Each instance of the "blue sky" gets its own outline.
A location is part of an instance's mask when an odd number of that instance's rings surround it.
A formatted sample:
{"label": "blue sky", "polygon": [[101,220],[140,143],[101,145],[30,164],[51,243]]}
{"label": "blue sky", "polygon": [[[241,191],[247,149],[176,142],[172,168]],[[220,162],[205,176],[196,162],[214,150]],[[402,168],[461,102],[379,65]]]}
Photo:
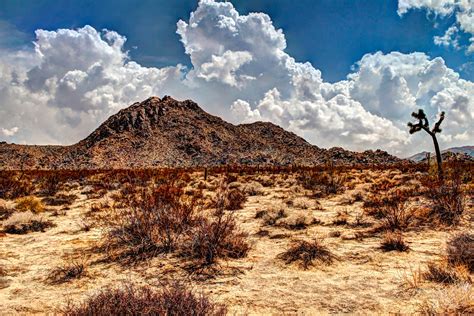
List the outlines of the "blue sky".
{"label": "blue sky", "polygon": [[[474,80],[474,66],[469,64],[474,58],[463,51],[434,45],[433,37],[443,35],[447,25],[453,24],[454,16],[443,19],[437,18],[423,10],[413,10],[401,17],[397,13],[398,2],[394,0],[359,0],[355,1],[339,0],[236,0],[231,2],[242,15],[251,12],[264,12],[270,15],[275,26],[283,29],[287,40],[287,52],[298,61],[308,61],[322,71],[324,79],[330,82],[342,80],[351,71],[351,66],[367,53],[399,51],[404,53],[423,52],[432,57],[441,56],[449,67],[459,72],[462,78]],[[181,63],[190,66],[190,62],[176,32],[176,22],[180,19],[187,19],[189,15],[197,6],[197,0],[147,0],[139,1],[121,0],[87,1],[73,0],[39,0],[35,1],[15,0],[0,0],[0,19],[8,23],[9,32],[8,39],[3,39],[4,46],[32,45],[35,29],[55,30],[59,28],[75,28],[90,25],[99,30],[105,28],[116,31],[127,37],[126,49],[130,50],[130,56],[142,65],[160,67]],[[463,35],[462,41],[467,43],[468,37]]]}
{"label": "blue sky", "polygon": [[423,108],[432,121],[442,110],[448,114],[439,140],[442,148],[471,144],[474,140],[472,125],[474,115],[474,1],[386,0],[237,0],[226,2],[215,0],[69,1],[35,0],[0,0],[0,140],[19,143],[48,144],[71,144],[84,138],[109,116],[126,106],[154,95],[194,100],[205,110],[235,124],[259,121],[270,121],[303,137],[310,142],[321,147],[339,146],[358,151],[380,148],[401,156],[432,148],[425,134],[409,135],[406,127],[411,112]]}

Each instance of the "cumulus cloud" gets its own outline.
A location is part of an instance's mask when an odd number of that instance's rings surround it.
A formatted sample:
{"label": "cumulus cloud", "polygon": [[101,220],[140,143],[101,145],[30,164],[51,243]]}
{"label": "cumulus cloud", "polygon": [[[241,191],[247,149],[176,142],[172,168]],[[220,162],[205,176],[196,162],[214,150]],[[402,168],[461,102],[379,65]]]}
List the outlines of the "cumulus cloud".
{"label": "cumulus cloud", "polygon": [[125,37],[113,31],[107,30],[98,31],[89,26],[73,30],[37,31],[34,51],[0,52],[0,124],[5,130],[20,127],[14,134],[2,132],[4,138],[11,141],[34,143],[72,143],[84,137],[109,115],[130,104],[153,95],[171,95],[179,99],[191,98],[209,111],[235,123],[246,123],[260,120],[271,121],[297,133],[313,143],[322,147],[341,146],[355,150],[381,148],[396,154],[406,155],[410,151],[430,148],[429,142],[419,135],[409,136],[406,127],[410,112],[422,106],[432,118],[443,109],[448,115],[443,134],[448,145],[463,144],[474,139],[469,128],[474,111],[474,88],[472,82],[460,79],[458,74],[447,67],[441,58],[430,58],[423,53],[402,54],[396,52],[388,54],[377,53],[365,55],[354,67],[353,72],[340,82],[330,83],[324,81],[319,70],[308,63],[298,62],[286,52],[286,40],[282,30],[276,29],[268,15],[261,13],[239,14],[231,3],[201,0],[189,20],[177,22],[177,32],[192,63],[191,70],[179,65],[163,68],[144,67],[131,60],[124,49]]}
{"label": "cumulus cloud", "polygon": [[398,0],[398,14],[401,16],[413,9],[423,9],[442,18],[455,14],[456,20],[455,25],[449,27],[443,36],[435,36],[434,39],[435,44],[439,45],[448,46],[453,45],[453,47],[458,48],[459,46],[459,38],[456,34],[459,30],[459,29],[470,36],[469,40],[470,44],[466,48],[467,53],[474,53],[474,1],[470,0]]}
{"label": "cumulus cloud", "polygon": [[14,135],[18,132],[19,128],[17,127],[12,127],[11,129],[1,128],[0,130],[4,136],[5,136],[9,137]]}

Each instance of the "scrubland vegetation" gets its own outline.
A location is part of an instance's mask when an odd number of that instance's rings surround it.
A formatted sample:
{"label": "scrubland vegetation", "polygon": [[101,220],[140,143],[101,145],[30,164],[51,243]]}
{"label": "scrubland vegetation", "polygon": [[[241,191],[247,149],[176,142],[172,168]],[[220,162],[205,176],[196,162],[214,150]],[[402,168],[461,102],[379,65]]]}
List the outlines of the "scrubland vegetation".
{"label": "scrubland vegetation", "polygon": [[406,164],[379,166],[268,167],[264,168],[235,166],[204,169],[0,171],[0,314],[57,313],[67,315],[101,315],[124,314],[182,315],[360,313],[377,314],[474,314],[474,291],[472,287],[474,268],[474,234],[473,227],[474,165],[464,162],[446,162],[442,180],[424,164]]}

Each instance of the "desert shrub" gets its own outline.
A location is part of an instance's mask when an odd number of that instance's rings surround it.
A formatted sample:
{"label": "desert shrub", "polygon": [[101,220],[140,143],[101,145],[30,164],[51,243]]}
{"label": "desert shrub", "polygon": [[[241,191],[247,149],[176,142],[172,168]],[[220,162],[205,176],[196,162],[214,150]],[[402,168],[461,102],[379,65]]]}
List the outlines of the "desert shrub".
{"label": "desert shrub", "polygon": [[44,220],[41,216],[34,214],[29,211],[25,211],[27,212],[15,213],[3,222],[3,230],[5,233],[16,234],[25,234],[29,232],[44,232],[48,228],[56,226],[50,221]]}
{"label": "desert shrub", "polygon": [[0,198],[9,199],[15,199],[20,197],[27,196],[32,194],[35,188],[33,183],[28,179],[24,176],[24,172],[19,175],[17,173],[13,172],[2,171],[0,174]]}
{"label": "desert shrub", "polygon": [[36,198],[36,197],[29,196],[27,197],[18,198],[15,202],[15,209],[18,211],[22,212],[29,211],[33,213],[38,213],[42,212],[46,209],[40,199]]}
{"label": "desert shrub", "polygon": [[278,226],[283,227],[287,229],[294,230],[302,230],[313,224],[319,223],[317,222],[319,221],[306,215],[300,214],[301,215],[296,215],[287,217],[282,220],[278,223]]}
{"label": "desert shrub", "polygon": [[46,204],[47,205],[54,206],[71,205],[77,198],[78,197],[74,194],[57,194],[54,196],[46,197],[42,199],[42,202]]}
{"label": "desert shrub", "polygon": [[288,215],[286,207],[282,204],[277,204],[267,209],[269,210],[264,210],[256,213],[256,218],[262,218],[263,220],[264,225],[270,226],[275,225],[276,225],[279,220],[288,217]]}
{"label": "desert shrub", "polygon": [[374,217],[380,221],[380,229],[389,231],[404,230],[412,224],[414,217],[414,211],[408,207],[407,197],[401,194],[391,194],[389,195],[383,195],[380,197],[372,197],[369,203],[365,202],[364,209],[364,213]]}
{"label": "desert shrub", "polygon": [[383,228],[392,231],[399,230],[403,230],[409,227],[413,218],[413,214],[404,202],[396,205],[390,206],[390,205],[383,209],[382,214],[383,212],[382,224]]}
{"label": "desert shrub", "polygon": [[9,208],[8,208],[6,203],[2,201],[0,201],[0,221],[8,218],[13,214],[13,210],[12,210]]}
{"label": "desert shrub", "polygon": [[72,261],[66,263],[51,270],[47,278],[47,281],[52,284],[59,284],[68,282],[74,279],[78,279],[82,277],[86,274],[86,267],[85,263],[76,261]]}
{"label": "desert shrub", "polygon": [[230,210],[237,210],[242,208],[247,199],[245,195],[239,189],[235,188],[228,191],[227,194],[226,198],[225,209]]}
{"label": "desert shrub", "polygon": [[380,248],[384,251],[398,251],[402,252],[406,251],[410,248],[409,247],[405,242],[401,233],[386,233],[383,240],[382,240]]}
{"label": "desert shrub", "polygon": [[469,272],[464,265],[452,266],[443,262],[437,263],[432,263],[427,264],[427,271],[423,275],[426,280],[439,283],[452,284],[462,282],[471,282]]}
{"label": "desert shrub", "polygon": [[436,293],[435,297],[424,301],[420,307],[420,313],[424,315],[470,315],[474,314],[474,290],[471,284],[465,283],[461,283],[452,286],[446,287]]}
{"label": "desert shrub", "polygon": [[238,231],[235,220],[232,214],[225,215],[221,213],[214,219],[210,220],[206,218],[201,218],[194,227],[190,230],[181,246],[181,254],[186,257],[198,260],[200,264],[205,265],[213,264],[217,258],[240,258],[245,257],[250,247],[245,240],[245,236],[242,232]]}
{"label": "desert shrub", "polygon": [[250,196],[252,196],[263,195],[264,191],[263,190],[263,186],[261,183],[254,181],[250,181],[252,182],[247,183],[243,188],[244,193]]}
{"label": "desert shrub", "polygon": [[454,225],[458,224],[464,212],[464,193],[461,187],[460,179],[456,179],[442,183],[435,181],[428,184],[427,196],[431,203],[431,217],[439,221],[440,223],[448,225]]}
{"label": "desert shrub", "polygon": [[217,189],[216,194],[210,206],[216,208],[216,213],[220,213],[226,210],[237,210],[242,208],[247,199],[246,195],[241,192],[239,188],[229,189],[229,184],[225,183],[225,179],[220,181]]}
{"label": "desert shrub", "polygon": [[98,293],[90,297],[83,302],[74,304],[70,301],[62,311],[65,316],[85,316],[94,315],[98,316],[121,315],[149,315],[172,316],[176,315],[215,316],[226,315],[227,310],[225,305],[213,303],[209,298],[202,294],[196,294],[191,290],[182,285],[173,285],[165,286],[158,290],[153,289],[149,286],[143,286],[139,287],[129,284],[118,288],[105,288]]}
{"label": "desert shrub", "polygon": [[312,242],[304,241],[297,241],[293,243],[289,249],[282,253],[278,255],[278,258],[282,260],[287,264],[292,264],[290,263],[297,262],[303,269],[307,269],[314,264],[314,261],[318,261],[325,264],[331,264],[335,260],[335,256],[329,251],[327,247],[323,245],[317,240],[310,241]]}
{"label": "desert shrub", "polygon": [[333,219],[332,224],[337,226],[342,225],[347,225],[348,223],[349,216],[346,210],[342,212],[338,212],[335,218]]}
{"label": "desert shrub", "polygon": [[468,268],[470,272],[474,272],[474,234],[470,233],[461,233],[451,238],[447,243],[447,259],[449,264],[454,266],[457,265],[464,265]]}
{"label": "desert shrub", "polygon": [[307,209],[311,207],[311,202],[306,199],[301,197],[297,197],[299,198],[295,198],[292,202],[292,205],[297,208],[303,209]]}
{"label": "desert shrub", "polygon": [[[181,199],[182,195],[182,189],[164,185],[151,192],[144,190],[139,198],[130,201],[130,205],[126,208],[122,210],[113,210],[111,215],[105,218],[105,223],[108,227],[108,231],[105,237],[104,244],[105,248],[112,251],[108,254],[118,259],[122,258],[135,259],[150,257],[162,252],[168,252],[174,250],[179,237],[190,228],[195,220],[196,205],[194,200],[185,201]],[[117,254],[116,249],[121,249]]]}
{"label": "desert shrub", "polygon": [[40,189],[44,195],[48,195],[50,196],[54,195],[59,191],[61,184],[61,179],[60,174],[56,171],[51,171],[46,174],[42,179],[40,183]]}
{"label": "desert shrub", "polygon": [[299,183],[306,189],[312,191],[313,196],[317,197],[321,197],[326,196],[332,194],[337,194],[341,193],[345,191],[345,187],[344,185],[346,180],[344,176],[335,174],[331,169],[327,172],[319,172],[305,173],[301,174],[298,178]]}

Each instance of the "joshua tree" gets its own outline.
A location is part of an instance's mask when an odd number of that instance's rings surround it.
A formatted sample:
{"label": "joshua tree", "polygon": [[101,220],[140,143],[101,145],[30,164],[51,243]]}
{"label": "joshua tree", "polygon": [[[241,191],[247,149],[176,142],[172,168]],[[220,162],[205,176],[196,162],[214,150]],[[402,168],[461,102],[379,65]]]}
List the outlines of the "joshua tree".
{"label": "joshua tree", "polygon": [[409,122],[408,125],[410,134],[413,134],[423,129],[425,131],[432,137],[435,149],[436,155],[437,164],[438,172],[438,177],[440,181],[443,181],[442,158],[437,139],[435,134],[441,132],[440,126],[445,117],[445,113],[444,111],[440,113],[438,121],[437,121],[434,126],[430,131],[429,123],[425,113],[422,109],[419,109],[418,112],[413,112],[412,116],[419,121],[416,123]]}

